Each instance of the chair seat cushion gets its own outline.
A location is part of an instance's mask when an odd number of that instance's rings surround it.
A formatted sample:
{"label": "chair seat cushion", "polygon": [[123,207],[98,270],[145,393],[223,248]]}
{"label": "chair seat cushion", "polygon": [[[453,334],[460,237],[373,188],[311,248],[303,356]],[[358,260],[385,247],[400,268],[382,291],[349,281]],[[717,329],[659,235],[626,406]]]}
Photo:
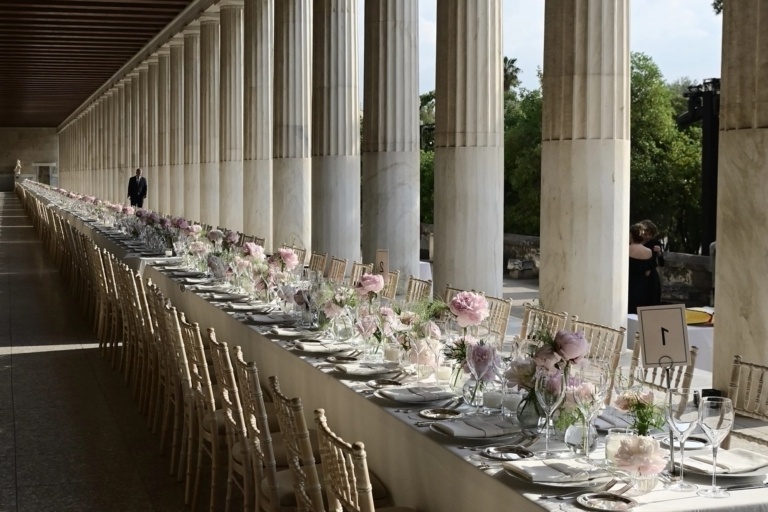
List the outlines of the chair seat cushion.
{"label": "chair seat cushion", "polygon": [[[297,507],[296,499],[293,487],[293,477],[291,470],[288,469],[277,472],[277,482],[279,495],[280,505],[284,507]],[[389,497],[388,492],[382,482],[371,472],[370,477],[374,502],[386,502]],[[316,464],[318,475],[322,490],[324,502],[327,502],[325,496],[326,494],[323,469],[321,464]],[[269,502],[269,486],[267,480],[265,479],[261,482],[260,491],[265,502]]]}

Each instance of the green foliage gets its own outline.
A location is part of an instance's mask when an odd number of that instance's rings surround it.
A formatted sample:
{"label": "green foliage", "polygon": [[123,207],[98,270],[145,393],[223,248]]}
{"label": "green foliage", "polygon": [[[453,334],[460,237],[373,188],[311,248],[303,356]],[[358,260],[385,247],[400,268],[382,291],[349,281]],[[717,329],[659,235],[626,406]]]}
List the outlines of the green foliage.
{"label": "green foliage", "polygon": [[721,14],[723,9],[723,4],[724,0],[713,0],[712,5],[713,8],[716,14]]}
{"label": "green foliage", "polygon": [[431,224],[434,222],[434,150],[421,150],[420,155],[420,215],[422,223]]}

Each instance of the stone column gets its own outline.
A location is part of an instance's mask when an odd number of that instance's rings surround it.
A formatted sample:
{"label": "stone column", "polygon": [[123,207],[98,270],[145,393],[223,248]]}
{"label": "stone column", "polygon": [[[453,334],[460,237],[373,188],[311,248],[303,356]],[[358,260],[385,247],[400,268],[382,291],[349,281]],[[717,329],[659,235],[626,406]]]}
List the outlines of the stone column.
{"label": "stone column", "polygon": [[540,296],[547,309],[575,314],[585,320],[614,327],[626,325],[629,210],[630,106],[629,1],[597,0],[589,2],[574,2],[567,0],[548,0],[545,10],[545,51],[543,89],[541,194],[541,255]]}
{"label": "stone column", "polygon": [[272,186],[273,102],[274,0],[246,0],[244,6],[244,94],[243,189],[244,193],[243,224],[244,233],[265,237],[270,244],[272,240]]}
{"label": "stone column", "polygon": [[[147,112],[148,102],[148,63],[146,62],[140,65],[138,72],[138,107],[136,114],[139,117],[134,117],[135,125],[134,134],[138,134],[138,168],[141,168],[146,178],[149,158],[148,143],[148,127],[147,123],[148,116]],[[152,189],[156,184],[147,183],[150,193],[155,193]]]}
{"label": "stone column", "polygon": [[157,176],[156,180],[157,184],[157,205],[155,209],[164,214],[170,213],[170,173],[169,168],[170,130],[170,50],[167,44],[158,49],[157,108]]}
{"label": "stone column", "polygon": [[765,314],[768,290],[762,277],[768,273],[768,240],[765,235],[765,220],[768,215],[768,203],[764,195],[768,187],[768,96],[766,88],[768,81],[768,39],[764,36],[768,17],[764,3],[758,0],[745,0],[740,2],[729,2],[723,12],[722,72],[720,110],[720,131],[718,175],[717,222],[717,254],[715,296],[717,319],[714,329],[714,389],[728,390],[733,357],[740,354],[749,363],[768,365],[765,343],[768,338],[768,318]]}
{"label": "stone column", "polygon": [[123,132],[124,136],[124,164],[117,185],[117,199],[121,204],[125,204],[127,195],[127,183],[129,178],[135,170],[136,166],[136,139],[134,138],[133,121],[133,109],[134,87],[136,80],[134,73],[130,73],[125,79],[124,94]]}
{"label": "stone column", "polygon": [[435,252],[434,273],[435,293],[442,294],[447,283],[463,289],[474,289],[496,297],[502,297],[503,201],[503,122],[501,0],[437,0],[437,50],[436,73],[435,186]]}
{"label": "stone column", "polygon": [[200,203],[201,221],[215,227],[219,225],[219,70],[219,6],[213,5],[200,18],[201,35],[200,40],[200,174]]}
{"label": "stone column", "polygon": [[117,91],[115,113],[115,123],[114,121],[117,150],[117,156],[116,163],[113,169],[110,193],[112,202],[118,202],[120,199],[119,185],[122,181],[122,177],[126,162],[126,152],[127,150],[125,138],[126,134],[125,121],[125,88],[126,80],[122,80],[116,85]]}
{"label": "stone column", "polygon": [[420,169],[418,67],[418,3],[407,0],[367,0],[365,7],[365,53],[362,164],[363,174],[362,235],[363,261],[374,262],[378,248],[389,250],[390,269],[399,269],[404,277],[410,275],[419,276],[420,224]]}
{"label": "stone column", "polygon": [[220,223],[224,228],[243,232],[243,52],[243,0],[221,0],[219,3],[221,28],[220,33],[220,127],[219,149],[220,161],[219,165],[220,187]]}
{"label": "stone column", "polygon": [[107,113],[108,109],[107,104],[111,94],[108,92],[101,96],[101,100],[98,107],[99,111],[98,122],[98,132],[99,158],[98,165],[96,170],[97,174],[95,184],[96,186],[92,192],[92,195],[102,198],[104,197],[104,188],[105,178],[108,161],[108,118]]}
{"label": "stone column", "polygon": [[277,248],[286,243],[310,249],[311,239],[311,135],[312,31],[312,6],[310,0],[284,0],[275,3],[274,109],[273,172],[273,237],[267,240],[267,248]]}
{"label": "stone column", "polygon": [[148,85],[146,130],[147,134],[147,166],[146,177],[148,189],[147,198],[144,203],[144,208],[158,211],[160,205],[161,185],[158,169],[159,132],[158,119],[158,73],[159,59],[156,52],[148,61],[148,70],[147,77]]}
{"label": "stone column", "polygon": [[169,192],[170,196],[169,211],[172,215],[180,216],[184,215],[184,80],[184,36],[179,34],[170,41],[170,125],[169,170],[170,174],[169,181]]}
{"label": "stone column", "polygon": [[357,35],[357,0],[316,0],[313,4],[314,12],[313,57],[312,128],[312,245],[314,250],[354,261],[360,261],[360,120],[360,112],[358,100]]}
{"label": "stone column", "polygon": [[199,22],[195,21],[188,26],[184,33],[184,177],[184,216],[191,221],[196,221],[201,218],[200,207],[200,64],[200,33]]}

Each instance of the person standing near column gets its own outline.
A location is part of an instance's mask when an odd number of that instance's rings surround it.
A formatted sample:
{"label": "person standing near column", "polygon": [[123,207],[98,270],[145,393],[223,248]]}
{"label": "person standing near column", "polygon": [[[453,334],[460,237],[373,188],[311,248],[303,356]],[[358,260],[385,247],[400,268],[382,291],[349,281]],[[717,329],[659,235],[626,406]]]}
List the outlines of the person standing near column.
{"label": "person standing near column", "polygon": [[131,206],[142,208],[144,199],[146,198],[147,192],[147,181],[142,175],[142,170],[137,167],[135,176],[129,180],[128,189],[128,196]]}

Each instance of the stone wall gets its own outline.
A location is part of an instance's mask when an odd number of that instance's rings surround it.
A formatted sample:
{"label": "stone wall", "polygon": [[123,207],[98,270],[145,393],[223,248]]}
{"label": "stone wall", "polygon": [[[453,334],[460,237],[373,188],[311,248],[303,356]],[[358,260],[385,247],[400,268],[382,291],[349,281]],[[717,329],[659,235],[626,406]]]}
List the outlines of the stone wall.
{"label": "stone wall", "polygon": [[[37,180],[36,170],[31,164],[36,163],[58,163],[58,136],[55,128],[0,128],[0,190],[13,190],[13,174],[17,159],[21,160],[22,172],[19,181],[27,178]],[[51,175],[51,182],[55,184],[57,176]]]}

